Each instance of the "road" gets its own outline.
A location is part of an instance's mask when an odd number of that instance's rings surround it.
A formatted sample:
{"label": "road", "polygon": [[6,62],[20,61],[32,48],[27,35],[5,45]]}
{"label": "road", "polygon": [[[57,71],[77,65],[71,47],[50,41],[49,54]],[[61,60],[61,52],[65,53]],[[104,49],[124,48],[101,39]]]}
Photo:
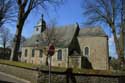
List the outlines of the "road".
{"label": "road", "polygon": [[17,77],[7,74],[6,74],[2,72],[0,72],[0,83],[30,83],[30,82],[23,79],[21,79]]}

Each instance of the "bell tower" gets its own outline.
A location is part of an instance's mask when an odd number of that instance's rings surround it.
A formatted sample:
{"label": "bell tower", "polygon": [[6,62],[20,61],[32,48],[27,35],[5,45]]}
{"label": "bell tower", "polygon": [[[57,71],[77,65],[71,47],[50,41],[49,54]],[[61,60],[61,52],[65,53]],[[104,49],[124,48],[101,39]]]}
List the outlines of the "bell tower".
{"label": "bell tower", "polygon": [[45,31],[46,27],[46,23],[44,19],[44,15],[42,13],[41,18],[38,22],[34,29],[33,35],[41,34],[41,33]]}

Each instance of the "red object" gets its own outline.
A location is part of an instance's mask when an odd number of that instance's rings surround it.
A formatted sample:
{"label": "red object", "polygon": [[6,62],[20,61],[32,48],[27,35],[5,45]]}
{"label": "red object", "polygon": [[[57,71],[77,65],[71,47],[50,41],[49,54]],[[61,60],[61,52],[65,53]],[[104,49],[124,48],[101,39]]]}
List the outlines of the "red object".
{"label": "red object", "polygon": [[48,54],[51,56],[54,55],[55,51],[55,49],[54,45],[50,45],[48,50]]}

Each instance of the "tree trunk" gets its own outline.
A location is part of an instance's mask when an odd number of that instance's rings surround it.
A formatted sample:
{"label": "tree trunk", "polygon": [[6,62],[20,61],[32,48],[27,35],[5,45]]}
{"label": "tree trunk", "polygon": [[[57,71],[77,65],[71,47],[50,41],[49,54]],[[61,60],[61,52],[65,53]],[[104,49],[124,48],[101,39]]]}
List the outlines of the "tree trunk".
{"label": "tree trunk", "polygon": [[119,55],[120,53],[119,59],[121,63],[120,62],[121,68],[124,64],[124,56],[125,52],[124,54],[125,48],[125,39],[124,28],[125,30],[124,23],[125,23],[124,20],[125,22],[124,17],[125,19],[124,14],[124,7],[125,5],[123,4],[124,2],[123,1],[125,0],[122,0],[121,4],[122,2],[121,6],[122,4],[121,13],[121,29],[119,41],[120,46],[119,51]]}
{"label": "tree trunk", "polygon": [[5,59],[5,58],[6,54],[5,56],[6,50],[6,44],[7,43],[3,42],[3,59]]}
{"label": "tree trunk", "polygon": [[24,23],[25,23],[25,21],[29,14],[31,10],[29,7],[28,9],[25,13],[25,5],[22,4],[22,6],[19,2],[19,8],[18,17],[18,21],[16,31],[15,39],[14,43],[14,47],[12,51],[12,53],[10,59],[11,60],[18,61],[18,53],[20,46],[21,35]]}
{"label": "tree trunk", "polygon": [[[123,39],[120,41],[119,42],[116,34],[115,26],[113,25],[111,25],[112,29],[112,31],[114,38],[114,42],[116,47],[116,51],[118,55],[118,60],[120,67],[123,65],[124,61],[124,51],[123,48],[125,47],[122,46],[123,44]],[[119,45],[121,44],[122,42],[122,45]],[[122,34],[122,36],[123,36],[123,35]]]}
{"label": "tree trunk", "polygon": [[14,47],[13,47],[11,55],[10,60],[18,61],[18,56],[20,45],[21,36],[22,30],[24,23],[24,21],[19,21],[18,25],[17,23],[17,28],[14,42]]}
{"label": "tree trunk", "polygon": [[121,57],[120,55],[121,61],[121,66],[125,65],[124,64],[124,47],[125,49],[124,45],[125,47],[124,42],[125,42],[124,37],[124,29],[123,31],[124,27],[123,25],[120,36],[120,45],[121,49],[119,50],[120,52]]}

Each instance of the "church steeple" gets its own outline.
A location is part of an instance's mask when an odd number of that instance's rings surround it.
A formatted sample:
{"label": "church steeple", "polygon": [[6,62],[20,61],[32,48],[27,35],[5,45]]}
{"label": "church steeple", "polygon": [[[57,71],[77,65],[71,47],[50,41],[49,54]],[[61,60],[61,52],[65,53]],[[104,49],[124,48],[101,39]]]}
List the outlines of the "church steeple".
{"label": "church steeple", "polygon": [[43,32],[46,28],[46,23],[44,19],[44,15],[42,13],[41,18],[42,16],[41,23],[41,32]]}
{"label": "church steeple", "polygon": [[46,23],[44,19],[44,15],[42,14],[40,19],[35,27],[33,34],[34,35],[40,34],[44,32],[46,28]]}

